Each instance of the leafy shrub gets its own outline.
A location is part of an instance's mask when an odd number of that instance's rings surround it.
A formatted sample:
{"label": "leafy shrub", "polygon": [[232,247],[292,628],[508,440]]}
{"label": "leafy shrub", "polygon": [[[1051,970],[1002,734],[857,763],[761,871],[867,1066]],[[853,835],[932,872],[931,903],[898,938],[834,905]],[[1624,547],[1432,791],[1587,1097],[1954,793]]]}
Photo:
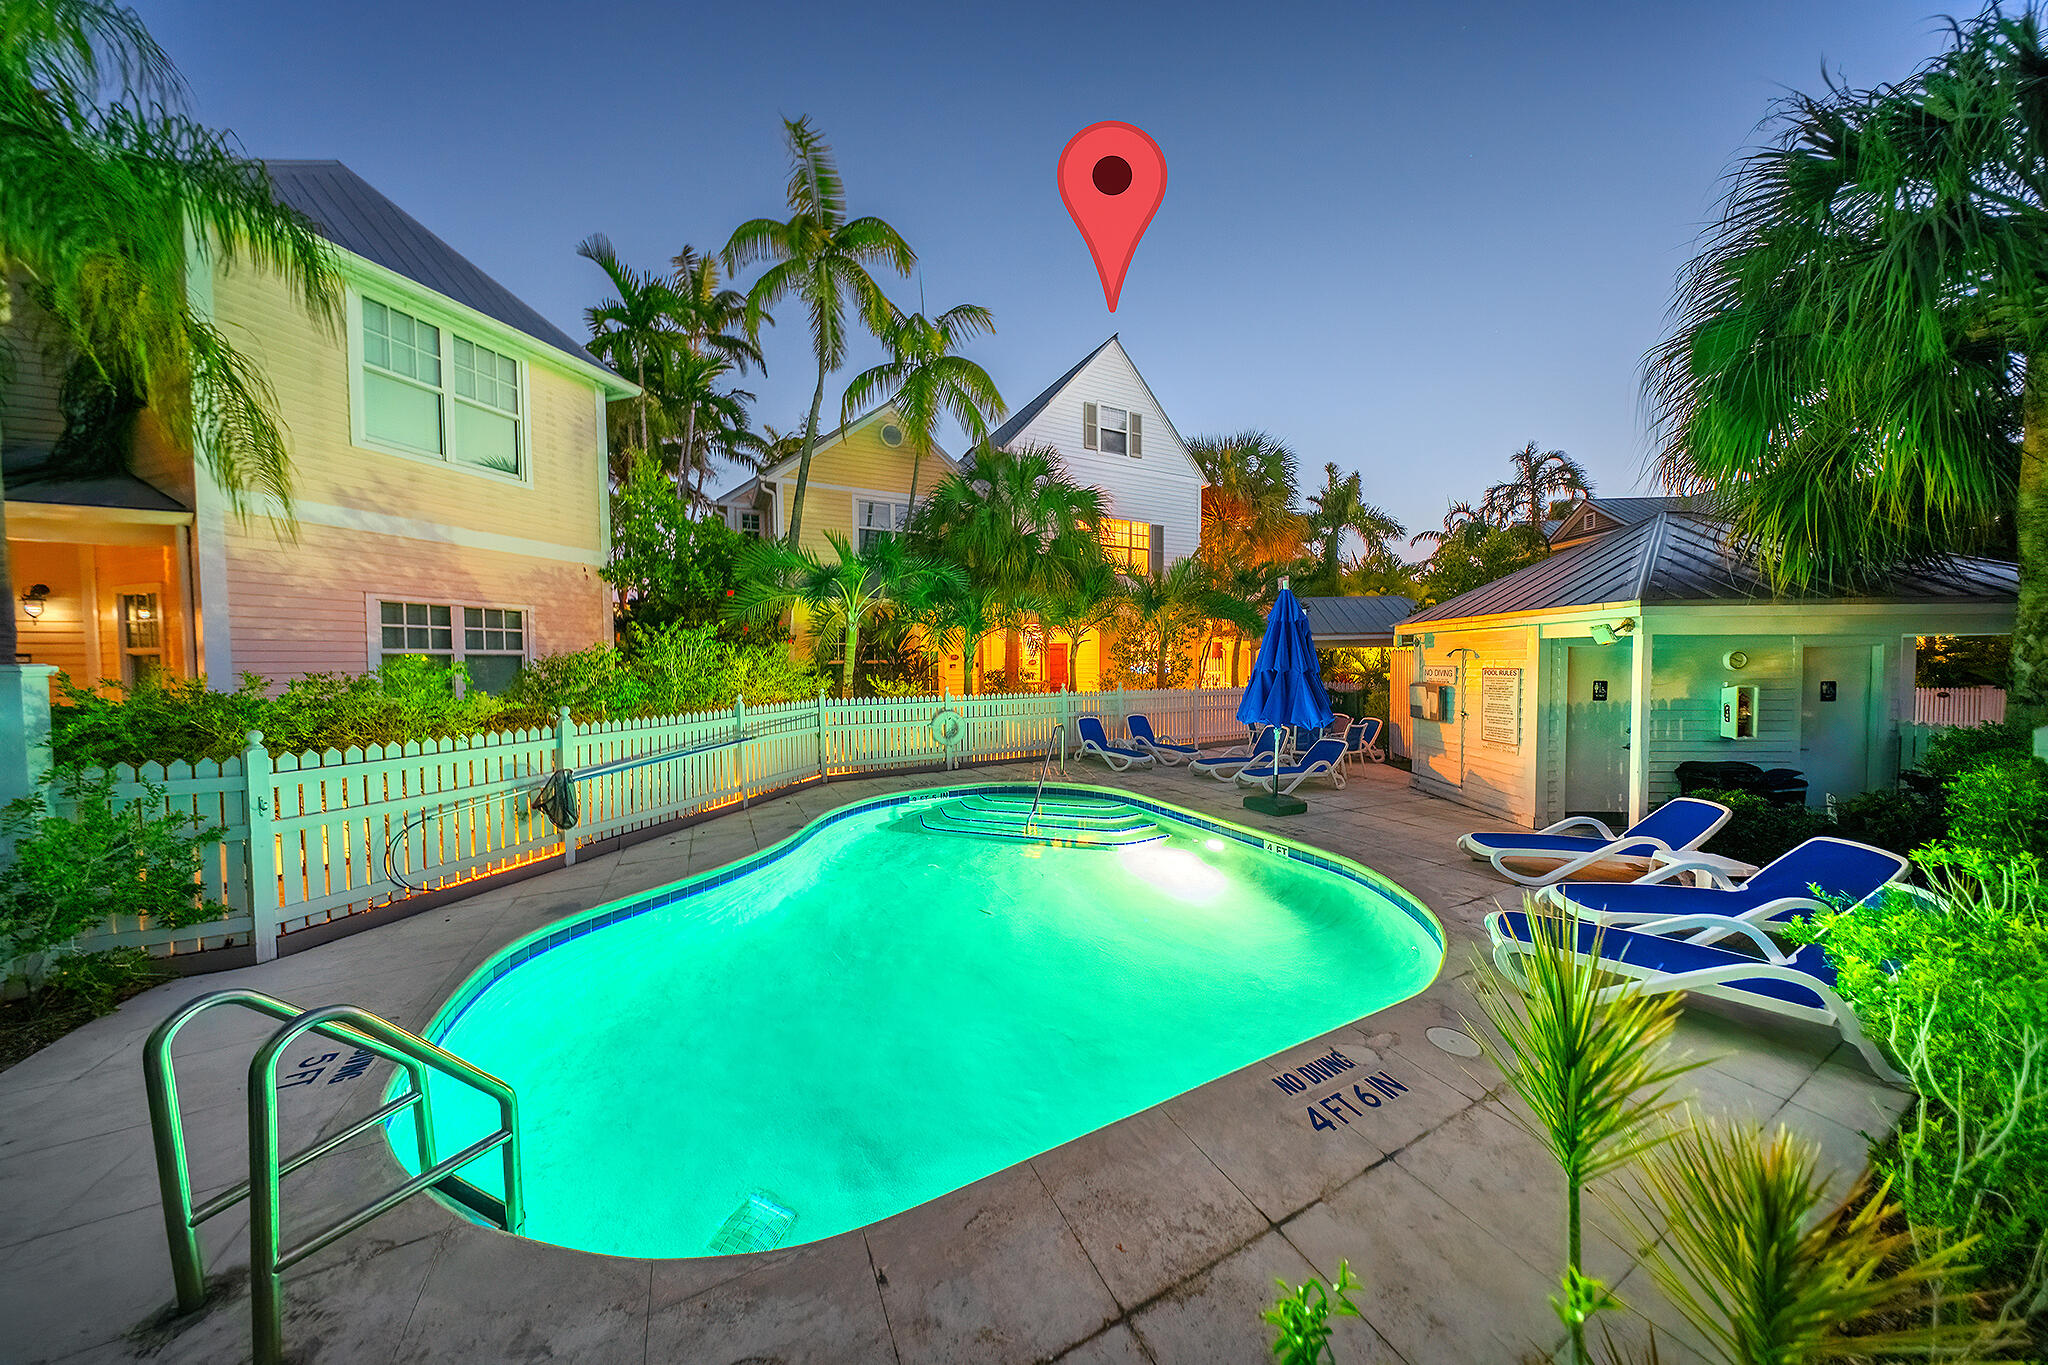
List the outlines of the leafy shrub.
{"label": "leafy shrub", "polygon": [[1282,1292],[1275,1304],[1263,1313],[1263,1320],[1277,1329],[1271,1355],[1282,1365],[1317,1365],[1332,1358],[1328,1342],[1334,1330],[1330,1319],[1361,1316],[1349,1293],[1361,1285],[1352,1273],[1347,1260],[1340,1260],[1337,1276],[1328,1287],[1318,1278],[1294,1287],[1284,1280],[1276,1280]]}
{"label": "leafy shrub", "polygon": [[243,752],[249,730],[263,728],[273,702],[266,679],[244,673],[235,691],[209,692],[204,679],[181,679],[160,674],[140,679],[124,693],[75,684],[59,675],[60,704],[52,708],[52,743],[57,762],[87,766],[203,758],[224,759]]}
{"label": "leafy shrub", "polygon": [[1934,735],[1916,770],[1936,789],[1943,788],[1957,776],[1987,756],[2010,752],[2031,755],[2031,732],[2017,723],[1999,723],[1947,729]]}
{"label": "leafy shrub", "polygon": [[622,651],[609,643],[599,643],[574,652],[547,656],[530,662],[517,674],[500,698],[509,710],[520,713],[521,725],[551,725],[565,704],[579,722],[607,721],[637,714],[646,703],[649,690],[645,680],[638,674]]}
{"label": "leafy shrub", "polygon": [[55,960],[41,983],[45,992],[75,1003],[95,1018],[111,1012],[124,998],[168,979],[169,975],[144,949],[122,948],[100,952],[68,954]]}
{"label": "leafy shrub", "polygon": [[116,801],[112,775],[68,769],[57,772],[53,784],[61,804],[72,807],[70,815],[51,814],[34,796],[15,801],[0,814],[0,826],[16,839],[13,859],[0,873],[0,961],[38,953],[65,942],[87,927],[112,915],[139,915],[158,925],[177,927],[221,917],[226,906],[203,898],[197,883],[202,851],[220,842],[224,834],[187,813],[161,811],[164,788],[146,783],[143,796],[129,804]]}
{"label": "leafy shrub", "polygon": [[1943,836],[1947,828],[1940,800],[1912,791],[1872,791],[1837,803],[1832,820],[1825,809],[1777,804],[1750,792],[1704,791],[1697,795],[1728,805],[1732,814],[1727,824],[1704,846],[1706,851],[1762,866],[1813,836],[1836,836],[1904,853]]}
{"label": "leafy shrub", "polygon": [[1887,1041],[1920,1096],[1896,1143],[1876,1155],[1915,1225],[1946,1229],[1952,1237],[1982,1235],[1973,1257],[1983,1265],[1982,1284],[2033,1296],[2032,1313],[2048,1310],[2048,1193],[2048,1001],[2048,880],[2038,859],[1937,844],[1914,855],[1934,895],[1895,889],[1876,903],[1820,914],[1788,936],[1824,944],[1842,991],[1874,1036]]}
{"label": "leafy shrub", "polygon": [[2048,857],[2048,763],[2027,754],[1999,752],[1980,760],[1949,781],[1945,789],[1949,837],[1953,842],[1996,854]]}
{"label": "leafy shrub", "polygon": [[1948,829],[1941,800],[1912,790],[1877,790],[1857,795],[1837,804],[1834,834],[1904,854],[1943,837]]}
{"label": "leafy shrub", "polygon": [[1731,791],[1701,791],[1698,796],[1726,805],[1732,813],[1728,821],[1704,846],[1705,851],[1762,866],[1815,835],[1837,833],[1837,829],[1824,812],[1799,805],[1781,805],[1754,793]]}
{"label": "leafy shrub", "polygon": [[59,764],[81,766],[226,759],[242,754],[250,731],[260,731],[271,754],[393,744],[551,725],[564,704],[583,723],[729,707],[737,696],[755,705],[815,697],[821,689],[817,670],[792,658],[785,642],[736,643],[721,639],[716,627],[678,625],[636,630],[628,652],[605,643],[533,661],[519,672],[500,698],[464,687],[466,672],[420,655],[389,658],[375,673],[317,673],[293,680],[274,694],[267,680],[247,674],[233,693],[208,692],[202,680],[148,679],[122,693],[63,684],[62,704],[52,709],[53,748]]}

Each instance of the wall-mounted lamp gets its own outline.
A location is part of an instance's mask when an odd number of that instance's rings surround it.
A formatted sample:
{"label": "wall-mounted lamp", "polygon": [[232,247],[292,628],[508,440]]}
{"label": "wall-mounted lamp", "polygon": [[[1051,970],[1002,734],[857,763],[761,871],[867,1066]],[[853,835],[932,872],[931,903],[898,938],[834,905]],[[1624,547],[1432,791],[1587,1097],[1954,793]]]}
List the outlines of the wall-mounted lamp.
{"label": "wall-mounted lamp", "polygon": [[1591,625],[1589,632],[1594,643],[1603,646],[1614,644],[1619,637],[1632,634],[1636,627],[1636,619],[1627,618],[1622,621],[1611,625],[1604,622],[1597,622]]}
{"label": "wall-mounted lamp", "polygon": [[43,615],[46,602],[51,590],[46,584],[34,584],[21,595],[22,611],[31,620],[39,620]]}

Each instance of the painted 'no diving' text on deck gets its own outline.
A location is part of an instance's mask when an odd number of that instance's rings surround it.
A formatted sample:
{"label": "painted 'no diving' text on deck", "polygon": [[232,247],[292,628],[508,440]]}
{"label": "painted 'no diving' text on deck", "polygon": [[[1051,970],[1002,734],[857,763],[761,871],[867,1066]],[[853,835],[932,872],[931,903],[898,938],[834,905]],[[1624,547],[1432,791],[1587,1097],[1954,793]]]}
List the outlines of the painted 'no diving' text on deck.
{"label": "painted 'no diving' text on deck", "polygon": [[[1358,1104],[1338,1090],[1307,1107],[1312,1127],[1318,1130],[1335,1130],[1340,1124],[1349,1125],[1352,1116],[1364,1117],[1364,1108],[1378,1108],[1386,1101],[1406,1093],[1409,1088],[1383,1071],[1365,1078],[1363,1084],[1353,1084],[1351,1093]],[[1313,1086],[1335,1078],[1358,1065],[1334,1047],[1329,1054],[1316,1058],[1286,1074],[1273,1078],[1276,1086],[1288,1094],[1303,1094]]]}

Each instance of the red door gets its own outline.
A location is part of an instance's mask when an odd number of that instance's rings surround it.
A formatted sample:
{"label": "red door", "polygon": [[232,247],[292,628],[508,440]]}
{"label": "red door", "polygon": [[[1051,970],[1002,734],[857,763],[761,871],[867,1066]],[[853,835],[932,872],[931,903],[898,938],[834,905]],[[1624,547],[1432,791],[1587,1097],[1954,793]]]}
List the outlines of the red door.
{"label": "red door", "polygon": [[1046,649],[1046,670],[1045,685],[1047,691],[1057,691],[1066,687],[1068,679],[1068,644],[1048,642]]}

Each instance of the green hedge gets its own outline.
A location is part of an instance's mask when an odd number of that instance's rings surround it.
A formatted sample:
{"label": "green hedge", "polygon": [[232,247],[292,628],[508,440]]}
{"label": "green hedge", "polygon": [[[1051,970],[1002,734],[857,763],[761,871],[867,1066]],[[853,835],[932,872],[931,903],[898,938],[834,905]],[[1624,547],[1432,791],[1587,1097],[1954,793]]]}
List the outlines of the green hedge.
{"label": "green hedge", "polygon": [[465,673],[415,655],[392,659],[372,674],[310,674],[275,689],[266,679],[245,674],[234,691],[210,692],[202,680],[153,679],[118,694],[64,683],[60,706],[53,708],[52,741],[58,764],[94,766],[225,759],[242,753],[249,731],[261,731],[272,754],[409,742],[552,725],[564,704],[581,723],[683,713],[730,705],[736,696],[756,705],[814,697],[822,686],[815,670],[793,659],[784,644],[735,644],[718,638],[714,626],[675,626],[639,633],[626,652],[607,644],[536,660],[519,673],[500,697],[463,687]]}
{"label": "green hedge", "polygon": [[1842,990],[1869,1031],[1898,1058],[1919,1096],[1895,1140],[1874,1155],[1916,1226],[1983,1239],[1970,1258],[1980,1264],[1984,1289],[2031,1302],[2033,1313],[2048,1312],[2048,1260],[2035,1255],[2048,1236],[2048,879],[2038,858],[1948,843],[1923,848],[1914,858],[1933,895],[1897,889],[1874,903],[1822,914],[1790,936],[1824,943]]}

